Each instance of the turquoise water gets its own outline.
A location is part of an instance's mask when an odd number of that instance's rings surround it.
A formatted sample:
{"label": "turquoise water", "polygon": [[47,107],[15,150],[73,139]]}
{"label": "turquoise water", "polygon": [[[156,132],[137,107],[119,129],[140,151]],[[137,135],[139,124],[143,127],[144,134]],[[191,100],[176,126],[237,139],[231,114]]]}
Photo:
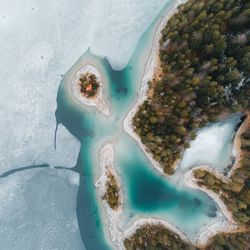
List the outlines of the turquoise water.
{"label": "turquoise water", "polygon": [[151,217],[166,220],[177,227],[191,239],[195,237],[203,225],[213,223],[216,219],[218,208],[214,202],[206,195],[200,192],[185,187],[177,186],[160,174],[152,167],[144,153],[139,149],[137,144],[127,134],[122,134],[115,147],[115,164],[123,181],[125,197],[125,207],[119,224],[122,230],[123,230],[129,226],[137,219],[141,217],[146,218]]}
{"label": "turquoise water", "polygon": [[[121,71],[113,71],[107,60],[94,56],[89,49],[70,70],[65,76],[59,88],[57,101],[58,105],[56,113],[57,121],[67,127],[69,131],[79,139],[82,145],[76,168],[81,174],[77,203],[77,216],[83,242],[87,249],[108,249],[113,248],[103,231],[109,226],[104,224],[104,219],[101,215],[99,201],[94,183],[98,177],[99,165],[98,152],[104,144],[111,141],[115,141],[115,166],[121,178],[124,196],[124,208],[119,223],[121,230],[127,228],[135,220],[140,217],[146,218],[151,217],[167,220],[184,232],[189,238],[193,238],[202,227],[215,222],[219,213],[219,209],[212,199],[202,192],[177,186],[156,171],[148,159],[134,140],[125,133],[122,126],[123,120],[128,112],[134,104],[139,94],[140,84],[146,61],[150,52],[156,28],[161,18],[174,2],[170,1],[142,37],[127,67]],[[111,108],[112,117],[105,117],[93,107],[83,106],[73,99],[70,92],[70,78],[83,61],[89,61],[98,67],[108,84],[104,89],[104,97]]]}

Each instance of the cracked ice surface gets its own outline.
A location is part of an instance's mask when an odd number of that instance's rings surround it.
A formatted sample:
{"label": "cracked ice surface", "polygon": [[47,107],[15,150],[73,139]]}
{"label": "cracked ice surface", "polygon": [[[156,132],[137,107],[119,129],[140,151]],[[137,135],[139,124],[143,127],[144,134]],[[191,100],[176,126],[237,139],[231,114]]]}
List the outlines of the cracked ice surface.
{"label": "cracked ice surface", "polygon": [[15,173],[0,180],[0,243],[1,249],[23,250],[24,249],[64,249],[66,250],[83,249],[76,216],[76,198],[79,181],[79,175],[71,170],[57,170],[51,168],[35,169]]}
{"label": "cracked ice surface", "polygon": [[[19,125],[26,124],[27,120],[16,118],[14,122],[19,123],[13,130],[7,131],[7,133],[1,136],[5,139],[0,144],[2,143],[0,157],[1,161],[0,170],[0,174],[8,171],[8,170],[30,165],[37,165],[46,163],[52,166],[61,166],[70,168],[75,167],[80,148],[80,143],[74,136],[73,137],[63,125],[59,125],[57,130],[56,151],[54,147],[54,133],[55,127],[54,120],[45,122],[41,127],[23,127]],[[7,141],[10,139],[14,141]],[[48,127],[50,124],[51,128]]]}
{"label": "cracked ice surface", "polygon": [[166,2],[165,0],[149,0],[145,1],[123,0],[52,0],[22,0],[0,0],[0,30],[1,34],[0,43],[0,118],[1,138],[0,143],[0,172],[2,173],[11,169],[41,163],[64,166],[75,166],[76,158],[80,145],[64,128],[59,128],[57,150],[54,150],[54,140],[56,100],[57,92],[62,76],[90,46],[95,54],[107,57],[114,68],[121,68],[125,66],[131,56],[140,37]]}

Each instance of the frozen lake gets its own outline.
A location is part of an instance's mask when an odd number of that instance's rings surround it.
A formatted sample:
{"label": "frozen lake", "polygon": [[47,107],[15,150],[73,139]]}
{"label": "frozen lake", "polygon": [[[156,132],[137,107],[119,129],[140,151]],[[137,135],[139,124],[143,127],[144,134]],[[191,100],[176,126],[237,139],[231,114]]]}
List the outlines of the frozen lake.
{"label": "frozen lake", "polygon": [[[53,1],[25,0],[0,0],[0,29],[1,33],[0,44],[1,49],[0,66],[1,85],[0,98],[0,127],[2,132],[0,143],[0,191],[0,245],[6,249],[84,249],[84,244],[87,249],[109,249],[113,247],[107,233],[104,214],[94,184],[98,174],[98,151],[106,141],[116,140],[115,160],[117,169],[121,176],[125,195],[125,207],[119,222],[122,231],[139,217],[154,217],[168,221],[185,233],[191,240],[204,226],[208,226],[218,220],[225,220],[216,203],[204,193],[177,186],[157,172],[136,143],[124,131],[122,125],[123,119],[138,97],[145,64],[151,49],[155,31],[161,17],[165,15],[176,1],[152,0],[141,1],[125,0],[120,1],[110,0],[99,1],[95,0],[57,0]],[[109,83],[104,92],[113,113],[109,118],[105,118],[93,108],[84,107],[73,101],[68,90],[68,75],[75,71],[76,65],[88,59],[101,68]],[[185,169],[197,164],[210,164],[214,166],[224,168],[231,153],[231,141],[237,121],[233,119],[227,123],[204,129],[186,152],[181,163],[181,168]],[[205,155],[206,147],[200,147],[201,141],[211,149],[209,155]],[[225,158],[220,158],[221,152],[227,153]],[[51,166],[39,167],[40,164],[47,164]],[[193,157],[199,151],[200,158]]]}

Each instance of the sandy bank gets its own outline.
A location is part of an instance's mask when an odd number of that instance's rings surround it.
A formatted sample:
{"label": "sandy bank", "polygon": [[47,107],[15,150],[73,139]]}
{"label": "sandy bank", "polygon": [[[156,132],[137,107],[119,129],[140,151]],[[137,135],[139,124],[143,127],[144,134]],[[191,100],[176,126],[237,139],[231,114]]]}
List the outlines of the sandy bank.
{"label": "sandy bank", "polygon": [[[132,126],[132,118],[136,112],[140,104],[146,99],[148,87],[147,84],[154,74],[154,71],[158,60],[159,61],[158,53],[159,49],[159,42],[162,28],[164,27],[169,19],[177,10],[177,6],[186,1],[178,1],[174,7],[170,10],[166,16],[160,23],[157,29],[152,48],[151,52],[145,67],[144,74],[141,85],[140,97],[135,105],[126,117],[123,124],[125,131],[135,139],[146,154],[154,164],[157,169],[163,173],[161,166],[154,160],[151,154],[147,152],[143,145],[140,141],[139,137],[134,133]],[[121,206],[117,211],[112,210],[109,206],[107,202],[103,200],[101,201],[107,216],[108,228],[110,237],[115,246],[119,249],[124,249],[123,241],[136,231],[136,229],[144,224],[153,223],[157,224],[160,223],[164,225],[171,230],[177,233],[184,239],[186,239],[182,232],[177,229],[172,225],[165,221],[152,218],[147,219],[141,218],[135,221],[133,225],[123,232],[119,230],[118,225],[118,221],[121,214],[122,209],[123,205],[123,196],[121,193],[122,197]],[[100,162],[101,174],[100,178],[96,181],[95,185],[98,190],[99,195],[101,198],[104,194],[106,189],[105,185],[107,180],[107,170],[112,172],[119,182],[119,177],[115,169],[113,164],[114,156],[113,147],[114,147],[113,143],[108,143],[100,150]],[[80,92],[74,87],[76,94]],[[82,74],[82,71],[79,71],[79,74]]]}
{"label": "sandy bank", "polygon": [[[71,90],[74,98],[75,98],[81,103],[85,105],[92,106],[96,107],[98,110],[106,116],[110,116],[110,112],[107,104],[103,99],[103,79],[100,73],[97,68],[90,64],[86,64],[81,67],[74,75],[72,80],[71,81]],[[97,77],[97,81],[100,83],[100,87],[96,96],[92,98],[87,98],[83,96],[80,89],[79,81],[81,74],[91,73],[93,74]]]}
{"label": "sandy bank", "polygon": [[[181,180],[180,184],[190,188],[196,189],[206,193],[209,196],[217,203],[222,213],[218,213],[218,220],[213,224],[208,227],[201,228],[200,232],[197,235],[197,237],[194,242],[198,245],[201,246],[206,245],[210,238],[217,234],[224,232],[228,233],[233,231],[237,229],[238,227],[233,218],[233,217],[232,213],[228,210],[226,206],[222,200],[219,195],[218,195],[212,191],[204,187],[200,187],[195,180],[195,178],[193,174],[193,169],[192,169],[185,173],[185,174],[181,179]],[[206,170],[214,174],[218,177],[223,177],[221,176],[220,176],[213,170],[207,166],[200,166],[194,169],[201,169]],[[227,220],[223,220],[223,216],[224,214]]]}

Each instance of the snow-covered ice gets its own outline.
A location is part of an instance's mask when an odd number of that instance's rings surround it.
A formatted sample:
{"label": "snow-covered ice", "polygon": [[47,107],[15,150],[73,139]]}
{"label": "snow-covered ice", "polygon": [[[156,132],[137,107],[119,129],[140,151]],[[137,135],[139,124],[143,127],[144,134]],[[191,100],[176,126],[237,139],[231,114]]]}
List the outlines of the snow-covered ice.
{"label": "snow-covered ice", "polygon": [[[0,150],[0,173],[13,168],[42,163],[65,166],[74,166],[76,160],[75,156],[79,149],[71,135],[66,132],[58,133],[57,144],[58,151],[54,152],[54,142],[56,99],[58,87],[62,77],[84,52],[90,47],[92,52],[107,57],[114,68],[121,68],[125,66],[130,58],[141,35],[156,16],[167,1],[161,0],[149,0],[145,1],[123,0],[119,1],[113,0],[56,0],[52,1],[48,0],[41,1],[37,0],[0,0],[0,30],[1,34],[0,43],[0,77],[1,81],[0,88],[0,127],[1,131]],[[69,143],[64,143],[66,139]],[[64,145],[59,145],[61,141]],[[68,158],[68,154],[73,156]]]}
{"label": "snow-covered ice", "polygon": [[235,132],[235,130],[240,121],[241,116],[242,115],[238,114],[226,120],[219,122],[213,124],[198,131],[197,136],[195,140],[191,141],[190,146],[184,153],[182,159],[180,163],[180,168],[176,171],[186,171],[192,167],[200,165],[208,165],[213,168],[219,172],[223,172],[228,165],[231,161],[230,158],[232,154],[233,147],[232,142]]}
{"label": "snow-covered ice", "polygon": [[15,173],[4,178],[0,179],[0,249],[22,250],[27,249],[37,250],[46,249],[57,249],[74,250],[83,249],[76,216],[76,198],[78,187],[78,183],[72,183],[68,180],[75,179],[79,179],[78,174],[70,170],[57,170],[50,168],[45,168],[41,169],[32,169]]}
{"label": "snow-covered ice", "polygon": [[166,3],[173,0],[146,0],[142,1],[128,0],[104,0],[100,1],[89,1],[93,3],[91,20],[95,20],[92,24],[90,46],[95,55],[106,56],[114,69],[122,69],[128,62],[141,36],[151,23]]}

